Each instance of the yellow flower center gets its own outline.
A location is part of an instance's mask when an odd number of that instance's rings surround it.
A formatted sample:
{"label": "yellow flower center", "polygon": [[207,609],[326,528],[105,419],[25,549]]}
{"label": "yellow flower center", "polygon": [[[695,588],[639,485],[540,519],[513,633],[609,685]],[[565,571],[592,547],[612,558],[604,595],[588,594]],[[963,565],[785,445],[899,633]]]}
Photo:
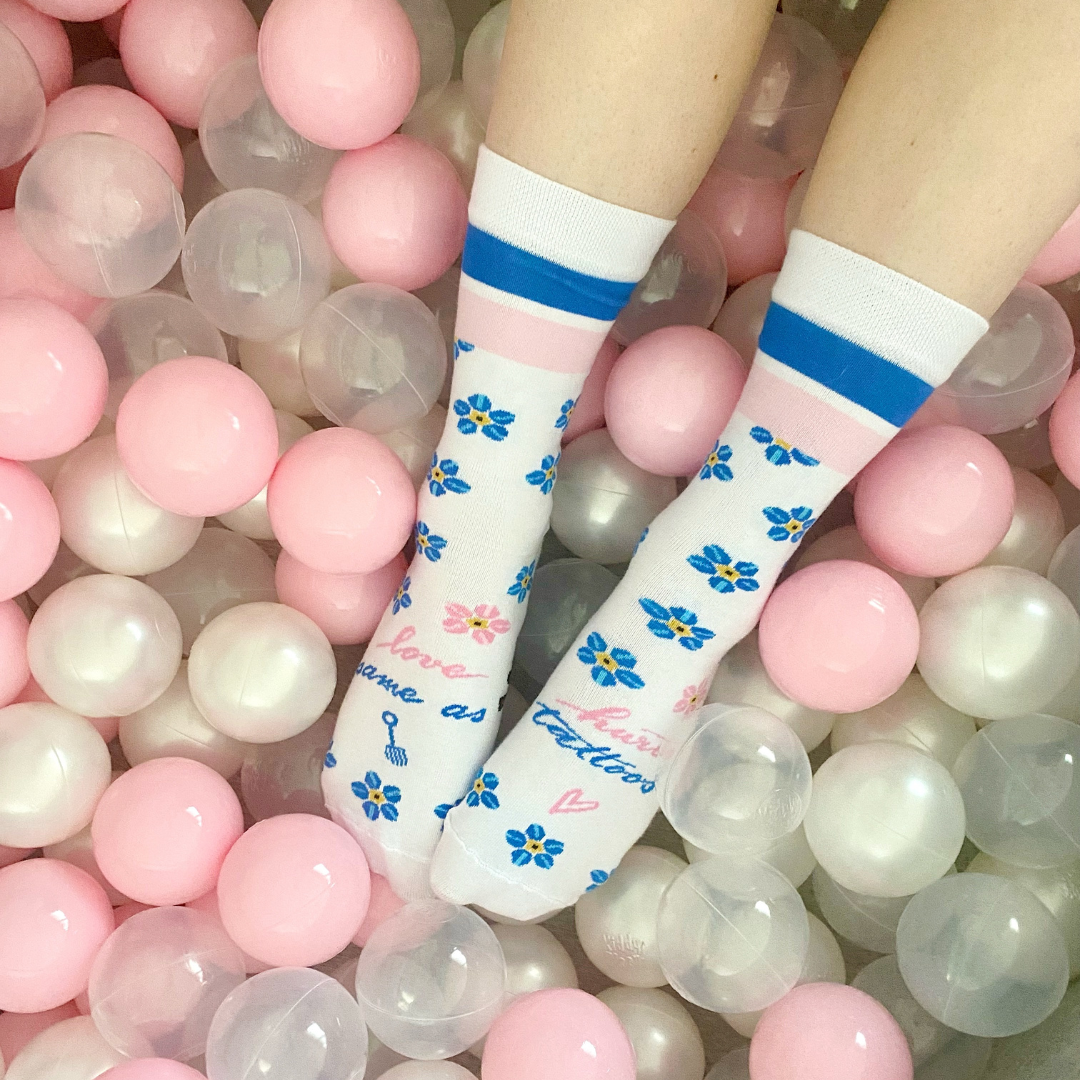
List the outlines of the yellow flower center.
{"label": "yellow flower center", "polygon": [[705,464],[713,466],[719,463],[719,459],[716,453],[710,453]]}
{"label": "yellow flower center", "polygon": [[791,534],[798,533],[802,528],[802,523],[795,520],[796,519],[792,519],[783,527]]}
{"label": "yellow flower center", "polygon": [[610,654],[606,652],[598,652],[593,655],[595,655],[596,663],[609,672],[614,673],[618,668],[618,664]]}
{"label": "yellow flower center", "polygon": [[667,622],[667,627],[680,637],[684,637],[688,636],[692,633],[691,628],[674,617],[671,617]]}
{"label": "yellow flower center", "polygon": [[534,855],[544,852],[544,846],[542,842],[529,839],[525,845],[525,849]]}
{"label": "yellow flower center", "polygon": [[487,629],[489,624],[489,620],[476,616],[471,616],[466,619],[466,625],[473,629]]}
{"label": "yellow flower center", "polygon": [[545,479],[551,479],[554,475],[555,471],[555,467],[553,466],[545,470]]}
{"label": "yellow flower center", "polygon": [[786,451],[790,451],[793,445],[778,438],[774,438],[774,443]]}
{"label": "yellow flower center", "polygon": [[528,589],[531,579],[531,575],[526,575],[521,578],[521,589]]}
{"label": "yellow flower center", "polygon": [[473,788],[476,793],[480,794],[485,790],[485,786],[482,778],[478,778],[474,783]]}
{"label": "yellow flower center", "polygon": [[396,594],[396,599],[401,600],[405,594],[405,590],[404,587],[399,587]]}
{"label": "yellow flower center", "polygon": [[445,473],[437,466],[433,466],[431,470],[431,477],[435,482],[440,483],[445,479]]}
{"label": "yellow flower center", "polygon": [[423,534],[418,534],[416,541],[417,545],[423,548],[429,547],[429,540],[427,536]]}
{"label": "yellow flower center", "polygon": [[369,800],[377,805],[380,805],[386,802],[386,797],[380,789],[369,789],[368,798]]}
{"label": "yellow flower center", "polygon": [[480,425],[491,423],[490,417],[485,413],[474,408],[470,411],[469,418],[473,423]]}
{"label": "yellow flower center", "polygon": [[718,565],[716,567],[716,573],[730,582],[736,582],[742,575],[730,565]]}
{"label": "yellow flower center", "polygon": [[695,705],[699,699],[699,695],[695,693],[689,697],[687,704],[691,706]]}

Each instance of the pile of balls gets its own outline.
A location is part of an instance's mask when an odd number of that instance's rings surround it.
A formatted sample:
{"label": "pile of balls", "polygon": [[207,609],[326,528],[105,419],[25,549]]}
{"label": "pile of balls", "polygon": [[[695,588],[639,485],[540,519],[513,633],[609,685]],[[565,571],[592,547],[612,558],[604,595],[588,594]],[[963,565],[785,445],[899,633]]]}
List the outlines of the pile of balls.
{"label": "pile of balls", "polygon": [[[679,706],[697,725],[661,775],[660,814],[644,838],[570,910],[532,926],[436,900],[402,903],[326,811],[318,781],[343,692],[411,556],[416,496],[446,418],[466,205],[501,58],[508,0],[0,0],[0,1077],[32,1080],[608,1080],[828,1080],[975,1080],[993,1066],[995,1041],[1054,1023],[1080,958],[1080,378],[1072,377],[1080,286],[1080,210],[1049,243],[954,375],[812,527],[754,631]],[[566,427],[552,517],[501,716],[505,734],[618,581],[644,528],[702,468],[742,389],[789,233],[845,77],[884,0],[784,0],[743,103],[716,160],[607,339]]]}

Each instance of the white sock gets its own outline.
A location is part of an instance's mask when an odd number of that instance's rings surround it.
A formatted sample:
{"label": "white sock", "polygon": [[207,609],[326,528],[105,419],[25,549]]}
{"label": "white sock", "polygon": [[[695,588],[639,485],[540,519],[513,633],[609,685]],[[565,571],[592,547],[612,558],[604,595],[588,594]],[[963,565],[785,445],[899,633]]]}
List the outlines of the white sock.
{"label": "white sock", "polygon": [[495,811],[463,805],[450,812],[431,872],[436,893],[459,903],[477,903],[509,918],[528,919],[568,904],[611,871],[644,830],[658,807],[654,788],[659,767],[693,729],[691,697],[700,702],[721,656],[753,628],[772,586],[803,534],[849,479],[880,450],[988,328],[981,316],[901,274],[806,232],[794,232],[750,376],[728,428],[687,490],[652,522],[623,580],[580,636],[514,731],[482,767],[488,785],[498,784],[499,806]]}
{"label": "white sock", "polygon": [[447,811],[463,798],[486,811],[499,805],[499,794],[477,772],[495,740],[502,697],[549,513],[562,433],[591,364],[612,323],[673,223],[607,203],[555,183],[482,148],[473,189],[459,296],[455,368],[448,421],[420,496],[416,534],[417,551],[402,588],[379,624],[340,711],[322,786],[331,815],[361,842],[374,871],[387,877],[396,893],[406,900],[430,895],[428,868]]}

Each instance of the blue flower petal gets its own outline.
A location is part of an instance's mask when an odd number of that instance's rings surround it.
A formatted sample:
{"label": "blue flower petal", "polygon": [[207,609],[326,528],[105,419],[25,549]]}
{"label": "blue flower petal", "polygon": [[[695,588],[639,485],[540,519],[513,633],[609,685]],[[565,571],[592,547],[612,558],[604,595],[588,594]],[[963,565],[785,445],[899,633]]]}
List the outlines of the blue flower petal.
{"label": "blue flower petal", "polygon": [[770,506],[763,509],[762,514],[770,521],[779,525],[786,525],[792,515],[787,511],[775,506]]}
{"label": "blue flower petal", "polygon": [[511,857],[512,863],[516,866],[522,866],[526,865],[532,861],[532,854],[523,848],[520,848],[513,851]]}
{"label": "blue flower petal", "polygon": [[367,818],[375,823],[379,818],[379,808],[374,802],[366,801],[362,804],[362,808]]}
{"label": "blue flower petal", "polygon": [[740,578],[736,583],[737,588],[743,591],[757,591],[760,586],[759,582],[751,578]]}
{"label": "blue flower petal", "polygon": [[400,788],[395,785],[388,785],[383,788],[383,793],[386,799],[392,803],[396,803],[400,801],[401,797],[401,793]]}
{"label": "blue flower petal", "polygon": [[708,583],[713,589],[721,593],[729,593],[734,591],[734,585],[726,578],[717,576],[710,577]]}
{"label": "blue flower petal", "polygon": [[819,461],[811,456],[804,453],[796,448],[793,448],[791,452],[792,457],[796,462],[805,466],[812,467],[819,465]]}
{"label": "blue flower petal", "polygon": [[480,796],[480,801],[487,809],[498,809],[500,804],[497,796],[491,790],[485,790]]}
{"label": "blue flower petal", "polygon": [[726,564],[730,562],[730,557],[726,551],[718,545],[711,544],[704,547],[703,551],[705,556],[715,563],[722,564]]}
{"label": "blue flower petal", "polygon": [[593,680],[600,685],[605,686],[612,686],[616,685],[616,679],[614,675],[604,668],[598,665],[592,668],[591,673]]}
{"label": "blue flower petal", "polygon": [[656,619],[667,620],[670,616],[669,610],[655,601],[647,598],[641,598],[639,601],[640,606],[651,616]]}
{"label": "blue flower petal", "polygon": [[384,803],[381,807],[381,812],[383,817],[392,822],[397,821],[399,814],[397,807],[391,804]]}
{"label": "blue flower petal", "polygon": [[786,529],[779,526],[774,526],[769,529],[767,534],[770,539],[774,541],[778,541],[782,542],[787,540],[790,535]]}
{"label": "blue flower petal", "polygon": [[379,775],[373,771],[369,771],[365,774],[364,781],[370,789],[371,788],[378,789],[381,785],[381,781]]}
{"label": "blue flower petal", "polygon": [[472,807],[479,805],[480,799],[479,795],[474,791],[470,791],[467,795],[465,800],[467,806]]}
{"label": "blue flower petal", "polygon": [[695,638],[701,641],[709,640],[715,637],[714,632],[704,627],[698,626],[694,626],[692,629],[692,633]]}
{"label": "blue flower petal", "polygon": [[606,640],[596,631],[590,633],[587,639],[587,644],[589,648],[595,651],[605,651],[607,647]]}
{"label": "blue flower petal", "polygon": [[648,628],[654,635],[663,639],[671,639],[675,637],[675,632],[666,624],[654,619],[647,623]]}
{"label": "blue flower petal", "polygon": [[523,848],[527,842],[527,838],[524,833],[517,830],[508,830],[505,835],[505,839],[510,846],[519,848]]}
{"label": "blue flower petal", "polygon": [[637,661],[635,656],[627,650],[622,648],[612,648],[609,653],[615,661],[622,667],[633,668]]}
{"label": "blue flower petal", "polygon": [[614,678],[627,687],[633,689],[638,689],[643,688],[645,684],[643,679],[634,672],[621,668],[614,673]]}
{"label": "blue flower petal", "polygon": [[582,662],[590,665],[594,662],[595,654],[593,650],[583,646],[577,650],[577,657]]}
{"label": "blue flower petal", "polygon": [[542,853],[535,856],[535,863],[537,867],[547,870],[552,868],[554,860],[550,854]]}
{"label": "blue flower petal", "polygon": [[811,518],[812,512],[812,508],[805,506],[801,506],[791,509],[791,517],[797,521],[804,522]]}
{"label": "blue flower petal", "polygon": [[487,772],[480,777],[483,781],[485,788],[492,790],[496,789],[499,785],[499,778],[493,772]]}
{"label": "blue flower petal", "polygon": [[755,426],[750,430],[750,435],[753,440],[762,444],[771,443],[773,438],[772,433],[766,428],[759,426]]}
{"label": "blue flower petal", "polygon": [[695,554],[688,557],[687,562],[695,569],[703,573],[712,574],[716,564],[712,561],[698,554]]}
{"label": "blue flower petal", "polygon": [[556,856],[560,854],[564,851],[564,843],[557,840],[549,839],[545,841],[544,847],[545,853],[552,856]]}
{"label": "blue flower petal", "polygon": [[545,835],[545,831],[541,825],[534,823],[529,825],[526,831],[526,834],[529,839],[536,841],[540,841],[544,839]]}
{"label": "blue flower petal", "polygon": [[680,645],[690,651],[696,651],[703,647],[703,642],[701,639],[694,637],[684,637],[679,640]]}

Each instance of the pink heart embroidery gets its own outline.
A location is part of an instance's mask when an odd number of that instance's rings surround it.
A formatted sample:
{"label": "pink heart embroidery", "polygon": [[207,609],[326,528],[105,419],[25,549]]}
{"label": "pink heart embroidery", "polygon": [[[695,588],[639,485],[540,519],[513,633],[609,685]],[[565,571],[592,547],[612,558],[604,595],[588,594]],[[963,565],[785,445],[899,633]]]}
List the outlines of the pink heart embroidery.
{"label": "pink heart embroidery", "polygon": [[582,799],[583,789],[570,789],[562,794],[556,801],[549,811],[549,814],[566,813],[580,813],[594,810],[599,808],[600,802]]}

